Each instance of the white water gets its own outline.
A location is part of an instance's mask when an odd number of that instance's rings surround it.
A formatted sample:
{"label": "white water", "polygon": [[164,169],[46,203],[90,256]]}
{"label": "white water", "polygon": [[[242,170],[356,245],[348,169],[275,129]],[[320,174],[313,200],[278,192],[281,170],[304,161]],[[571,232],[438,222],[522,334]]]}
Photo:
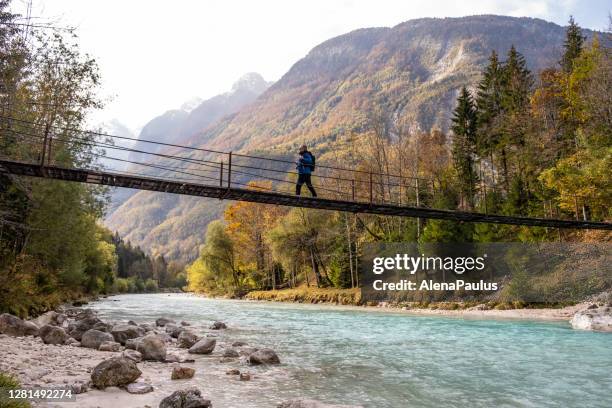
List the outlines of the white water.
{"label": "white water", "polygon": [[[220,363],[218,356],[202,356],[196,362],[196,377],[188,384],[198,386],[216,408],[237,407],[274,407],[282,400],[303,396],[331,403],[359,404],[369,408],[440,407],[612,407],[612,334],[575,331],[567,324],[519,321],[504,321],[412,316],[393,313],[368,312],[357,308],[343,309],[330,306],[215,300],[185,295],[156,294],[152,295],[124,295],[102,300],[91,305],[104,318],[115,320],[133,319],[138,322],[150,322],[161,316],[190,321],[198,328],[205,328],[214,320],[226,321],[230,329],[220,332],[220,342],[242,340],[251,345],[276,349],[282,361],[282,366],[265,368],[241,366],[236,363]],[[255,380],[248,382],[233,381],[224,375],[225,370],[234,367],[255,373]]]}

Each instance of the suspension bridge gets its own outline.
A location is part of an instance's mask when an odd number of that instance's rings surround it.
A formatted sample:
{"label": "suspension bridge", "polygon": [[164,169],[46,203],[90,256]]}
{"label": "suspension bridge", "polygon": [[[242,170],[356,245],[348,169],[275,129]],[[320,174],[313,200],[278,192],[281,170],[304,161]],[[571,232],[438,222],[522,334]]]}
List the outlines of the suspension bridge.
{"label": "suspension bridge", "polygon": [[[549,217],[527,217],[433,208],[429,206],[430,198],[443,193],[434,181],[418,177],[325,165],[318,165],[314,177],[319,197],[295,196],[294,191],[296,172],[292,170],[295,162],[283,158],[257,156],[133,138],[56,126],[50,126],[12,117],[2,117],[12,125],[2,130],[4,143],[30,146],[29,152],[37,151],[36,157],[19,153],[19,147],[11,157],[0,157],[0,172],[6,176],[24,176],[203,197],[287,206],[415,218],[532,226],[556,228],[612,230],[612,224],[589,219],[584,198],[582,204],[582,215],[577,197],[575,219],[562,219],[559,211],[553,211],[553,204],[543,205]],[[74,151],[84,151],[83,158],[76,157],[77,167],[62,166],[62,156]],[[477,194],[486,201],[486,187]],[[114,168],[108,163],[119,163]]]}

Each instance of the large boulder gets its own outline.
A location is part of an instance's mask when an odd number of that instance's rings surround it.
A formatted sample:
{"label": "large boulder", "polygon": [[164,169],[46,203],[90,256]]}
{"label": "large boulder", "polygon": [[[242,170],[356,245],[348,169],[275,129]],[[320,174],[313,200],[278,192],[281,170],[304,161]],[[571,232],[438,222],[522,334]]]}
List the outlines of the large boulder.
{"label": "large boulder", "polygon": [[308,399],[293,399],[291,400],[285,401],[276,406],[279,408],[363,408],[362,406],[350,405],[345,405],[329,404],[314,400]]}
{"label": "large boulder", "polygon": [[192,354],[208,354],[212,353],[216,345],[216,340],[212,338],[203,338],[189,348],[188,352]]}
{"label": "large boulder", "polygon": [[37,325],[33,323],[19,318],[13,315],[6,313],[0,314],[0,333],[5,334],[12,336],[25,336],[30,335],[34,336],[38,334],[39,329]]}
{"label": "large boulder", "polygon": [[172,371],[171,378],[173,380],[188,379],[193,378],[193,377],[195,373],[195,369],[190,367],[176,366],[174,366]]}
{"label": "large boulder", "polygon": [[103,361],[94,368],[91,375],[92,385],[100,390],[111,386],[124,386],[133,382],[142,374],[134,361],[121,357],[115,357],[104,361]]}
{"label": "large boulder", "polygon": [[155,335],[149,335],[137,340],[136,346],[136,350],[141,353],[143,360],[164,361],[166,356],[166,345],[164,341]]}
{"label": "large boulder", "polygon": [[93,329],[96,324],[103,322],[99,319],[93,315],[85,315],[81,318],[78,317],[78,315],[75,323],[71,324],[68,329],[68,334],[77,340],[81,341],[83,334],[89,330]]}
{"label": "large boulder", "polygon": [[97,350],[103,342],[114,342],[113,336],[109,333],[108,333],[93,329],[87,331],[82,335],[81,342],[82,347],[92,348]]}
{"label": "large boulder", "polygon": [[210,400],[204,399],[201,394],[200,390],[192,387],[191,389],[179,390],[164,398],[159,404],[159,408],[211,408],[212,404]]}
{"label": "large boulder", "polygon": [[612,307],[606,306],[599,307],[595,306],[592,306],[584,310],[577,312],[570,321],[571,324],[574,329],[608,332],[612,332]]}
{"label": "large boulder", "polygon": [[117,342],[125,346],[125,342],[130,339],[141,337],[145,335],[145,329],[135,325],[125,324],[121,324],[113,327],[110,332],[114,338],[116,342]]}
{"label": "large boulder", "polygon": [[181,348],[189,348],[193,346],[200,339],[197,335],[192,332],[188,330],[184,330],[179,334],[178,339],[178,347]]}
{"label": "large boulder", "polygon": [[168,318],[161,317],[163,318],[159,318],[155,320],[157,321],[155,322],[157,326],[162,327],[166,325],[166,324],[173,323],[171,324],[177,323],[173,320]]}
{"label": "large boulder", "polygon": [[39,335],[42,340],[45,344],[65,344],[70,337],[61,327],[56,326],[47,324],[43,326],[39,329]]}
{"label": "large boulder", "polygon": [[268,348],[263,348],[265,349],[260,349],[256,351],[248,356],[248,360],[249,364],[253,365],[270,364],[280,364],[280,360],[277,354],[273,350]]}

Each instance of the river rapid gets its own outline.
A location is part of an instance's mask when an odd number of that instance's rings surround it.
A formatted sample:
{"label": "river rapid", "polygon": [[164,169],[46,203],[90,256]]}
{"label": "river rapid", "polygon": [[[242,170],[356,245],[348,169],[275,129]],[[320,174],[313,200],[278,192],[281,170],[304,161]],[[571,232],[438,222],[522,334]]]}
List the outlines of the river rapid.
{"label": "river rapid", "polygon": [[[358,404],[368,408],[445,407],[612,407],[612,334],[575,331],[567,323],[415,316],[407,314],[370,311],[359,308],[210,299],[185,294],[116,295],[90,304],[104,320],[134,320],[139,323],[153,321],[160,316],[191,322],[196,330],[207,328],[213,320],[225,321],[230,329],[219,331],[220,341],[244,341],[253,346],[274,348],[283,363],[275,367],[250,367],[221,361],[218,355],[198,357],[195,364],[196,375],[189,385],[198,386],[215,407],[275,407],[277,403],[291,398],[305,397],[338,404]],[[233,381],[224,375],[224,370],[236,367],[254,374],[254,380],[247,382]]]}

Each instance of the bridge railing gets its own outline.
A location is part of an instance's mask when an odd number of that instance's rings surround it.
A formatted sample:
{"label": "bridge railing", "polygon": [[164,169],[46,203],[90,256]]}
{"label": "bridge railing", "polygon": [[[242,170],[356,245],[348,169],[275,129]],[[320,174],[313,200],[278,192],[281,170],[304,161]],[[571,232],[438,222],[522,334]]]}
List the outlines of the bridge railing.
{"label": "bridge railing", "polygon": [[[42,166],[64,165],[74,163],[87,168],[103,168],[125,174],[162,178],[170,180],[226,187],[257,189],[283,194],[294,195],[297,176],[295,162],[284,157],[267,157],[237,152],[229,152],[128,137],[47,124],[0,114],[0,130],[2,137],[1,151],[12,159],[38,163]],[[354,202],[432,208],[436,197],[445,193],[444,189],[434,180],[402,174],[393,174],[375,171],[364,168],[355,169],[332,165],[328,163],[319,163],[313,177],[313,183],[319,197]],[[589,198],[576,195],[574,217],[587,221],[589,217]],[[570,215],[565,213],[550,199],[543,202],[542,215],[546,218],[559,218]],[[475,202],[487,212],[487,195],[493,191],[482,181],[475,192]]]}

